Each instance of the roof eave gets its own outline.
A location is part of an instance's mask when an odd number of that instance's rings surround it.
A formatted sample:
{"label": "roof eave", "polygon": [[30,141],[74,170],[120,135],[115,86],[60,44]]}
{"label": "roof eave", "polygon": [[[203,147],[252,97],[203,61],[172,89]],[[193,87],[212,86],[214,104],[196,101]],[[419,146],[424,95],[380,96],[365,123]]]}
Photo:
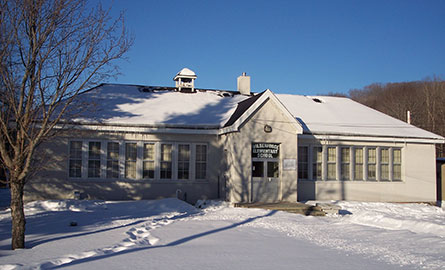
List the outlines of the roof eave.
{"label": "roof eave", "polygon": [[397,136],[375,135],[370,134],[368,135],[363,134],[333,133],[320,133],[322,132],[313,133],[305,131],[299,138],[309,138],[313,139],[313,138],[321,140],[338,140],[361,141],[389,142],[394,142],[409,143],[407,142],[417,143],[441,144],[445,143],[445,138],[441,137],[423,137]]}
{"label": "roof eave", "polygon": [[70,130],[100,131],[115,132],[143,133],[158,133],[181,134],[205,134],[214,135],[219,133],[220,125],[185,125],[163,124],[144,125],[132,124],[120,124],[98,123],[86,123],[72,122],[70,123],[62,123],[56,126],[57,129]]}

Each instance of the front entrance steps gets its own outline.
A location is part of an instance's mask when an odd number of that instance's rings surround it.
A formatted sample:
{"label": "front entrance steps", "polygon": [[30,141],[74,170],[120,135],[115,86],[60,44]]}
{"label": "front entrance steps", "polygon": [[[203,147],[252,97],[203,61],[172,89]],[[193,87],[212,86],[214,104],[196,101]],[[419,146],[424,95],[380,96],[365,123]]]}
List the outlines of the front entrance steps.
{"label": "front entrance steps", "polygon": [[285,211],[291,213],[300,214],[308,216],[325,216],[327,212],[323,211],[322,206],[318,205],[315,206],[296,202],[286,202],[266,203],[257,202],[253,203],[235,203],[234,205],[235,207],[252,208],[258,208],[270,210]]}

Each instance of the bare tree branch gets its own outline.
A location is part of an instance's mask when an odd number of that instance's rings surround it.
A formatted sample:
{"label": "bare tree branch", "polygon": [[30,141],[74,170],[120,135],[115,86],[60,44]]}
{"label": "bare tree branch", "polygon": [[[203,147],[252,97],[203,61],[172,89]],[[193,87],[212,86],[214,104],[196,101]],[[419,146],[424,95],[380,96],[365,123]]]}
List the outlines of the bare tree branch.
{"label": "bare tree branch", "polygon": [[[355,89],[348,92],[351,98],[361,103],[387,114],[404,121],[406,120],[406,112],[411,110],[412,116],[411,124],[440,135],[445,136],[445,105],[445,81],[435,76],[432,78],[427,78],[421,81],[397,83],[377,84],[372,84],[361,89]],[[437,145],[437,156],[441,157],[445,156],[445,145]]]}
{"label": "bare tree branch", "polygon": [[69,119],[70,105],[78,93],[107,78],[114,75],[117,68],[115,61],[122,58],[132,44],[132,39],[127,32],[122,14],[116,19],[111,18],[110,9],[104,10],[100,5],[92,9],[86,7],[86,0],[0,0],[0,88],[0,156],[1,162],[8,172],[8,181],[11,186],[11,213],[13,221],[12,248],[24,248],[23,187],[32,170],[33,159],[36,146],[54,133],[54,127],[63,119]]}

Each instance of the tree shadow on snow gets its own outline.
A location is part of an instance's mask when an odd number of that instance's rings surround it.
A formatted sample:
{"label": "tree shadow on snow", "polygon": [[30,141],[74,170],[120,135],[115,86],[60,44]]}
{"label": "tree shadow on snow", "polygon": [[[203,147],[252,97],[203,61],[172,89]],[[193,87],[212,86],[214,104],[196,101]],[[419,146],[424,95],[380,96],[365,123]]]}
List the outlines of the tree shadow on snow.
{"label": "tree shadow on snow", "polygon": [[[82,236],[95,234],[136,225],[140,223],[151,222],[157,218],[148,220],[146,218],[165,214],[172,211],[168,204],[147,201],[144,211],[137,210],[132,204],[109,204],[107,208],[94,209],[94,211],[85,211],[75,212],[67,210],[63,211],[47,211],[32,215],[26,217],[26,234],[31,238],[26,240],[26,248],[29,249],[45,243]],[[11,224],[10,219],[6,219],[0,222],[0,243],[12,238],[10,229]],[[115,220],[124,220],[126,219],[135,220],[125,224],[110,225],[105,228],[91,231],[91,227],[106,225]],[[193,215],[200,214],[200,211],[185,211],[185,213],[180,215],[169,218],[165,217],[159,217],[162,219],[174,220],[187,217]],[[0,251],[10,250],[10,242],[0,245]],[[65,200],[68,208],[71,203],[75,204],[76,201]],[[126,211],[110,209],[116,207],[124,207]],[[77,226],[69,226],[72,221],[77,222]]]}
{"label": "tree shadow on snow", "polygon": [[46,267],[46,269],[56,269],[79,264],[86,263],[93,261],[104,259],[115,256],[123,255],[144,250],[159,248],[164,248],[168,247],[177,246],[205,236],[213,234],[232,229],[237,227],[254,221],[255,220],[274,215],[278,211],[273,210],[264,215],[249,218],[243,221],[232,224],[224,227],[211,230],[193,235],[185,237],[163,245],[152,246],[148,246],[132,248],[113,253],[105,254],[100,255],[92,257],[75,260],[71,262],[64,264],[50,267]]}

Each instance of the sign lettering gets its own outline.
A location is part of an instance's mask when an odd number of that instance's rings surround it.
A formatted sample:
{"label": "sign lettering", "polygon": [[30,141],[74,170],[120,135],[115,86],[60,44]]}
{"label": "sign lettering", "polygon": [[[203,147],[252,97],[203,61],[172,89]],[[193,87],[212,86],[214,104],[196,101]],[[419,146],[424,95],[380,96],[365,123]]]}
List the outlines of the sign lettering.
{"label": "sign lettering", "polygon": [[252,158],[259,158],[272,159],[279,158],[279,144],[271,143],[252,143]]}

